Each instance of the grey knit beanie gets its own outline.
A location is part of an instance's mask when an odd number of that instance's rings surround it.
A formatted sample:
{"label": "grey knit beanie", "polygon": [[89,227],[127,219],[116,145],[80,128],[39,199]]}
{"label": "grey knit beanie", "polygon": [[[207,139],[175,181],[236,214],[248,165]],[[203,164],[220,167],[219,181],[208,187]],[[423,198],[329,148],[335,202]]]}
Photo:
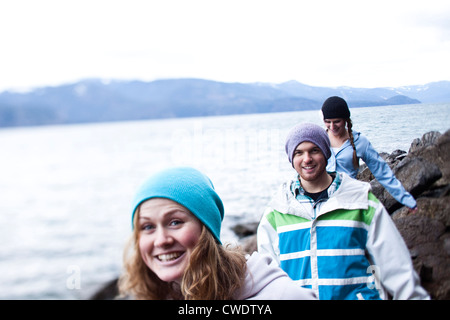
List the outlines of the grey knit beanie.
{"label": "grey knit beanie", "polygon": [[292,163],[293,155],[295,150],[299,144],[306,141],[314,143],[316,145],[320,148],[326,159],[330,158],[331,154],[330,147],[330,141],[328,135],[325,130],[321,127],[317,125],[310,123],[303,123],[293,127],[288,134],[285,146],[285,149],[289,159],[290,163]]}

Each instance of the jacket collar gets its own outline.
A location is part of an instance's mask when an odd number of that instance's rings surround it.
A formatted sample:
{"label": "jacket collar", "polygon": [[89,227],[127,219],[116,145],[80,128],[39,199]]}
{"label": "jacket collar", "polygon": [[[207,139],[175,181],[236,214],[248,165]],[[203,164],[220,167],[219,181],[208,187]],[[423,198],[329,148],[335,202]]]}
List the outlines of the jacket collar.
{"label": "jacket collar", "polygon": [[[297,179],[292,181],[291,186],[291,192],[295,195],[297,199],[303,197],[301,196],[305,196],[305,191],[301,185],[299,176],[297,176]],[[341,176],[335,172],[329,172],[329,173],[333,178],[333,180],[331,184],[328,188],[328,197],[330,197],[339,187],[341,183]]]}
{"label": "jacket collar", "polygon": [[329,189],[328,193],[329,197],[326,201],[322,201],[317,207],[317,215],[315,212],[314,203],[308,196],[309,201],[303,201],[296,196],[296,190],[301,193],[302,188],[296,186],[296,180],[298,183],[298,178],[283,183],[278,191],[270,202],[270,206],[277,211],[284,214],[290,214],[300,216],[309,219],[312,217],[317,217],[325,213],[339,209],[353,210],[354,209],[367,209],[369,205],[368,198],[368,193],[370,190],[370,184],[356,180],[343,173],[337,173],[335,179]]}

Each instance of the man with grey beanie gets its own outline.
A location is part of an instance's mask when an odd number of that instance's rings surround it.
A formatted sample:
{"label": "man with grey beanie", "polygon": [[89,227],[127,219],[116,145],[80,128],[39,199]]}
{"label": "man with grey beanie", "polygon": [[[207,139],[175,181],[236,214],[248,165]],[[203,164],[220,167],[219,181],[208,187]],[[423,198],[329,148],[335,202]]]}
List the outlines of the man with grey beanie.
{"label": "man with grey beanie", "polygon": [[287,137],[285,148],[289,161],[296,172],[295,178],[282,184],[265,211],[257,230],[258,252],[271,255],[284,271],[301,286],[312,289],[319,299],[385,299],[390,296],[394,299],[429,299],[427,292],[420,286],[419,278],[414,270],[408,249],[386,210],[370,190],[370,184],[353,179],[346,174],[326,171],[327,160],[331,155],[329,138],[325,130],[318,125],[305,123],[293,127]]}

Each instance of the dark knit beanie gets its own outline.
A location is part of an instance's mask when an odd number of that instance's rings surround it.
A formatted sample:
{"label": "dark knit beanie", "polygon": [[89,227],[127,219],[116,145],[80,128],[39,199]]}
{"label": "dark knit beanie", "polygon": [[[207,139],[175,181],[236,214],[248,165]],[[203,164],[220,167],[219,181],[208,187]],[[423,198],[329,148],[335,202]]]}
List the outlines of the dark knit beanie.
{"label": "dark knit beanie", "polygon": [[341,98],[336,96],[332,96],[325,100],[322,107],[323,118],[326,119],[332,119],[341,118],[345,119],[350,118],[350,111],[347,104],[345,100]]}
{"label": "dark knit beanie", "polygon": [[328,135],[325,130],[321,127],[317,125],[309,123],[303,123],[297,125],[292,128],[288,134],[285,146],[285,150],[288,156],[290,162],[292,165],[293,154],[299,144],[306,141],[313,143],[319,147],[327,160],[331,156],[330,145],[330,141]]}

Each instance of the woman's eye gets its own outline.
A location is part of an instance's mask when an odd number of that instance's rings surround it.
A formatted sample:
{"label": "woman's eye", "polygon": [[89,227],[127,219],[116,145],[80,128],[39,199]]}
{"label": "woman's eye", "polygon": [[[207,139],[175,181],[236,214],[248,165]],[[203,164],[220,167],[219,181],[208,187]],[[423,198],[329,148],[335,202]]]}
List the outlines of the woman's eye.
{"label": "woman's eye", "polygon": [[181,220],[172,220],[170,223],[171,226],[175,226],[179,225],[183,223]]}
{"label": "woman's eye", "polygon": [[154,226],[149,224],[144,224],[146,225],[142,225],[141,228],[142,231],[148,231],[154,229]]}

